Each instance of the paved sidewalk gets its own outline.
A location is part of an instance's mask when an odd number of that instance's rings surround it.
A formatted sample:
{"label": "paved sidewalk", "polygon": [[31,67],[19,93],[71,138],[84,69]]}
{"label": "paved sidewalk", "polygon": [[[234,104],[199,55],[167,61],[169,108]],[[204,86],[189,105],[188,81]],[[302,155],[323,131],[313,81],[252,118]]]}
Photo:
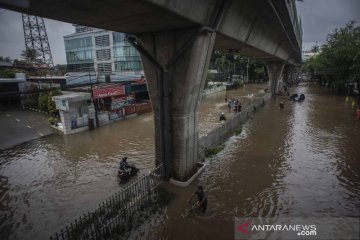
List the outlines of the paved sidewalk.
{"label": "paved sidewalk", "polygon": [[34,139],[47,135],[51,134],[55,132],[49,125],[48,116],[39,113],[21,109],[22,108],[0,108],[0,150]]}

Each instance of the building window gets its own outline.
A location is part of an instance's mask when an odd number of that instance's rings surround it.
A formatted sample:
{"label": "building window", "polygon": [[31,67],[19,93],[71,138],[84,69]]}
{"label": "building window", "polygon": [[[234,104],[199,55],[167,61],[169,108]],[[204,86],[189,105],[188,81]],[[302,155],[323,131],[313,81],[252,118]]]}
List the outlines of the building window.
{"label": "building window", "polygon": [[113,42],[116,43],[120,43],[125,41],[125,35],[124,33],[114,32],[113,33]]}
{"label": "building window", "polygon": [[98,72],[110,73],[111,71],[111,63],[99,63],[97,64],[98,68]]}
{"label": "building window", "polygon": [[110,45],[109,35],[108,34],[106,35],[96,36],[95,39],[95,45],[98,47],[106,47]]}
{"label": "building window", "polygon": [[67,51],[66,54],[67,62],[73,62],[78,61],[91,60],[93,59],[92,52],[92,50],[85,50],[81,51]]}
{"label": "building window", "polygon": [[115,71],[121,72],[122,71],[137,71],[142,70],[142,68],[141,61],[118,61],[116,62],[115,63]]}
{"label": "building window", "polygon": [[92,45],[92,40],[90,36],[88,37],[73,39],[65,40],[65,49],[68,50],[72,49],[81,48],[91,47]]}
{"label": "building window", "polygon": [[94,71],[94,64],[92,63],[84,63],[82,64],[69,64],[67,65],[68,71],[80,72],[83,71],[87,72],[90,71]]}
{"label": "building window", "polygon": [[111,49],[104,49],[102,50],[97,50],[96,52],[96,56],[97,60],[101,61],[105,60],[109,60],[111,59],[110,50]]}

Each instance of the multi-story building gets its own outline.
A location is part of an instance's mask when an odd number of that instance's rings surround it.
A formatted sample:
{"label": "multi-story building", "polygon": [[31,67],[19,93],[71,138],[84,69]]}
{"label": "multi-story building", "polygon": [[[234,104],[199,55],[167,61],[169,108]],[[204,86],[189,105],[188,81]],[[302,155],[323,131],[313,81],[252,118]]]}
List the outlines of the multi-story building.
{"label": "multi-story building", "polygon": [[100,73],[108,74],[118,72],[138,72],[142,71],[142,65],[139,53],[126,40],[124,33],[115,32],[78,25],[74,25],[75,29],[75,33],[65,36],[64,37],[65,47],[68,69],[75,72],[84,71],[94,71]]}
{"label": "multi-story building", "polygon": [[311,50],[307,50],[309,51],[302,51],[302,60],[305,61],[309,59],[309,58],[317,55],[318,53],[319,52],[315,52]]}

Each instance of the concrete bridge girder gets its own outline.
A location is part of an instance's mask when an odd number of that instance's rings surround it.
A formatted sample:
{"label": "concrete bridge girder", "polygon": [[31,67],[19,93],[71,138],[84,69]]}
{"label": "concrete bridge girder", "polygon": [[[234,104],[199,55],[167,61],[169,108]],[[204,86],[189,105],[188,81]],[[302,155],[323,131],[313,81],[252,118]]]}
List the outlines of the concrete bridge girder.
{"label": "concrete bridge girder", "polygon": [[[264,9],[269,9],[267,1],[231,1],[228,6],[219,27],[218,31],[222,36],[222,38],[217,39],[215,45],[216,48],[225,48],[238,49],[245,54],[253,56],[259,55],[255,57],[269,59],[273,61],[277,61],[281,60],[286,61],[291,60],[291,54],[294,50],[284,34],[280,34],[282,30],[274,15],[271,10],[264,11]],[[235,39],[233,42],[225,38]],[[230,42],[229,46],[226,42]]]}
{"label": "concrete bridge girder", "polygon": [[[207,32],[200,32],[196,29],[188,29],[186,30],[179,30],[165,31],[157,33],[146,33],[137,35],[138,41],[144,48],[161,66],[163,70],[156,69],[153,63],[146,54],[140,52],[142,59],[145,73],[147,80],[148,88],[154,111],[156,157],[157,161],[165,163],[165,167],[170,171],[170,176],[180,180],[185,180],[196,171],[196,164],[198,160],[198,128],[196,111],[202,95],[207,71],[211,56],[216,34]],[[191,41],[188,47],[179,56],[179,52],[187,41]],[[164,71],[167,76],[163,77],[161,71]],[[176,55],[176,60],[172,61]],[[168,104],[166,107],[162,104]]]}
{"label": "concrete bridge girder", "polygon": [[[142,1],[124,0],[108,0],[106,4],[100,1],[88,1],[76,0],[68,1],[54,0],[49,4],[44,4],[43,0],[20,1],[0,0],[0,6],[14,10],[62,21],[75,23],[110,30],[134,34],[149,32],[155,32],[166,31],[170,29],[178,29],[205,26],[214,27],[212,23],[218,11],[224,6],[224,13],[216,30],[222,37],[216,39],[215,48],[238,49],[248,55],[277,61],[281,60],[299,62],[301,53],[301,47],[297,41],[293,39],[293,33],[288,35],[287,31],[295,31],[290,26],[284,27],[287,23],[292,21],[291,17],[284,13],[280,20],[278,14],[284,12],[287,7],[286,1],[254,0],[224,0],[220,1],[208,0],[146,0]],[[296,55],[290,56],[289,53],[296,51]]]}

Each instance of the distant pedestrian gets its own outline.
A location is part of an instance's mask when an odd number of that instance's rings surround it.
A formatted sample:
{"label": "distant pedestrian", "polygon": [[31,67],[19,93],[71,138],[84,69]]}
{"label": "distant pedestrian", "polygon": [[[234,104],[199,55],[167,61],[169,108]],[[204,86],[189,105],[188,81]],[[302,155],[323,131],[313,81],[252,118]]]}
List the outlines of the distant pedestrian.
{"label": "distant pedestrian", "polygon": [[219,116],[219,121],[226,121],[226,117],[225,117],[224,113],[221,113],[220,118]]}
{"label": "distant pedestrian", "polygon": [[242,108],[242,106],[240,102],[239,103],[237,109],[238,112],[241,112]]}

